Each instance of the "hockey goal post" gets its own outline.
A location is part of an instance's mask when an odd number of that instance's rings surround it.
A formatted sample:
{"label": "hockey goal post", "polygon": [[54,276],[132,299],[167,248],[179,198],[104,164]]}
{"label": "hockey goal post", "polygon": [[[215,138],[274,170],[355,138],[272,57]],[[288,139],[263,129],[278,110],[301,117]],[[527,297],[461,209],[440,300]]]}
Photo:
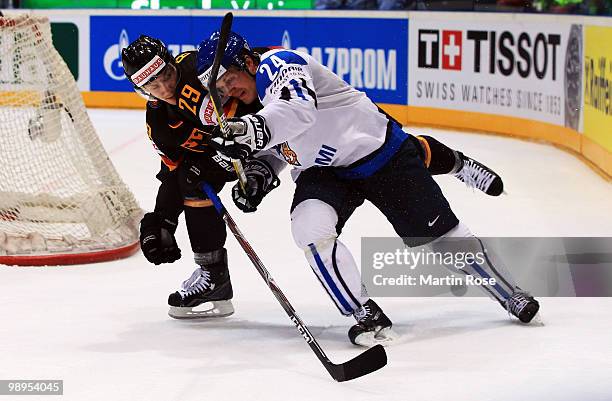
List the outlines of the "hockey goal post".
{"label": "hockey goal post", "polygon": [[17,265],[56,265],[90,263],[121,258],[134,253],[138,248],[138,222],[142,213],[134,197],[117,173],[94,130],[73,76],[52,43],[50,25],[47,17],[28,14],[0,15],[0,264]]}

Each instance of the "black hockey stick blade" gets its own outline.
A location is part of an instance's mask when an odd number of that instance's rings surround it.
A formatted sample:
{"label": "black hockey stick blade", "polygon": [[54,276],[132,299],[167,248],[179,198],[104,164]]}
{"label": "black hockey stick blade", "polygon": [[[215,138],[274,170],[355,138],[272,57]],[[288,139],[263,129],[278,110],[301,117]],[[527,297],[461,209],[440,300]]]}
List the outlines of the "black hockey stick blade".
{"label": "black hockey stick blade", "polygon": [[328,370],[334,379],[339,382],[349,381],[373,372],[383,367],[387,364],[387,356],[384,348],[381,344],[377,344],[354,358],[342,364],[336,365],[332,365]]}

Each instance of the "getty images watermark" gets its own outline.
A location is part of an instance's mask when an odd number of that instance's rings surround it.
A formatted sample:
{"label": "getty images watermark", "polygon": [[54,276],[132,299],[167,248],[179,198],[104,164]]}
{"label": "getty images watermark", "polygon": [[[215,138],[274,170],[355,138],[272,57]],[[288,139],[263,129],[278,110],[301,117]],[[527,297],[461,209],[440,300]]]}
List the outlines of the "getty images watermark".
{"label": "getty images watermark", "polygon": [[375,252],[372,256],[372,268],[380,272],[372,277],[373,283],[377,286],[418,286],[447,286],[470,285],[496,285],[496,279],[492,277],[487,278],[475,277],[469,274],[462,276],[448,273],[440,276],[427,271],[416,274],[403,274],[388,276],[386,271],[391,266],[407,269],[413,272],[418,268],[442,266],[448,266],[460,270],[475,263],[481,265],[486,263],[486,252],[444,252],[429,250],[422,247],[411,249],[405,248],[392,251]]}
{"label": "getty images watermark", "polygon": [[[370,296],[381,297],[387,296],[396,297],[414,296],[418,297],[439,296],[487,296],[480,286],[485,285],[494,286],[498,284],[495,277],[474,274],[480,267],[491,264],[495,267],[503,265],[521,287],[536,296],[612,296],[612,238],[603,237],[555,238],[483,238],[478,247],[464,246],[466,239],[447,239],[443,246],[423,246],[407,247],[400,238],[362,238],[361,251],[362,280]],[[411,239],[418,243],[427,243],[429,240]]]}

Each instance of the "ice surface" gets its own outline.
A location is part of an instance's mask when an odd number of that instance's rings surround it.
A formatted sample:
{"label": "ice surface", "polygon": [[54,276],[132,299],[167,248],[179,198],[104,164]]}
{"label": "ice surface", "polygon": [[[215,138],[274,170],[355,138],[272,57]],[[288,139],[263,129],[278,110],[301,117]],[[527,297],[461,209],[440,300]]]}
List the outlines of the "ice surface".
{"label": "ice surface", "polygon": [[[64,400],[177,400],[359,400],[470,401],[493,400],[600,401],[612,399],[612,346],[610,341],[612,298],[542,298],[543,327],[522,326],[510,320],[504,310],[487,298],[378,299],[403,337],[400,343],[388,349],[389,364],[380,371],[352,382],[336,383],[326,373],[288,319],[233,238],[228,234],[229,262],[234,285],[236,314],[223,320],[204,322],[175,321],[167,316],[166,298],[195,268],[183,223],[177,234],[184,258],[172,265],[153,267],[139,254],[122,261],[83,266],[31,268],[0,266],[0,379],[64,379]],[[570,154],[550,146],[494,136],[448,132],[416,127],[412,132],[429,134],[488,164],[503,176],[508,196],[494,198],[469,190],[451,176],[437,179],[458,215],[477,235],[524,236],[610,236],[612,232],[612,186]],[[340,316],[291,240],[288,210],[294,185],[284,173],[282,186],[267,197],[257,214],[243,215],[230,203],[229,184],[221,195],[249,241],[333,361],[342,362],[361,352],[349,343],[345,334],[353,320]],[[145,209],[152,209],[158,184],[154,178],[160,161],[147,140],[142,111],[90,110],[90,115],[115,166]],[[345,228],[342,238],[358,258],[360,236],[393,236],[393,231],[385,218],[367,204],[356,212]],[[27,400],[48,400],[54,397],[30,396]],[[0,395],[0,401],[21,398]]]}

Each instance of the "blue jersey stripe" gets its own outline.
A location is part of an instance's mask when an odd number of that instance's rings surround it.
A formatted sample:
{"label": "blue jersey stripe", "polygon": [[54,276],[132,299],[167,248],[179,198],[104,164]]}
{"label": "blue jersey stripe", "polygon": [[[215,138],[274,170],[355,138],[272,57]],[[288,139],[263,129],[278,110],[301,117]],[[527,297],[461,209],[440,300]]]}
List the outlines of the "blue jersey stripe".
{"label": "blue jersey stripe", "polygon": [[366,162],[350,169],[337,169],[336,173],[340,178],[349,179],[363,179],[371,176],[377,171],[388,163],[390,159],[394,156],[401,146],[408,138],[408,134],[397,124],[393,123],[391,132],[386,141],[379,150],[375,151],[375,156]]}

